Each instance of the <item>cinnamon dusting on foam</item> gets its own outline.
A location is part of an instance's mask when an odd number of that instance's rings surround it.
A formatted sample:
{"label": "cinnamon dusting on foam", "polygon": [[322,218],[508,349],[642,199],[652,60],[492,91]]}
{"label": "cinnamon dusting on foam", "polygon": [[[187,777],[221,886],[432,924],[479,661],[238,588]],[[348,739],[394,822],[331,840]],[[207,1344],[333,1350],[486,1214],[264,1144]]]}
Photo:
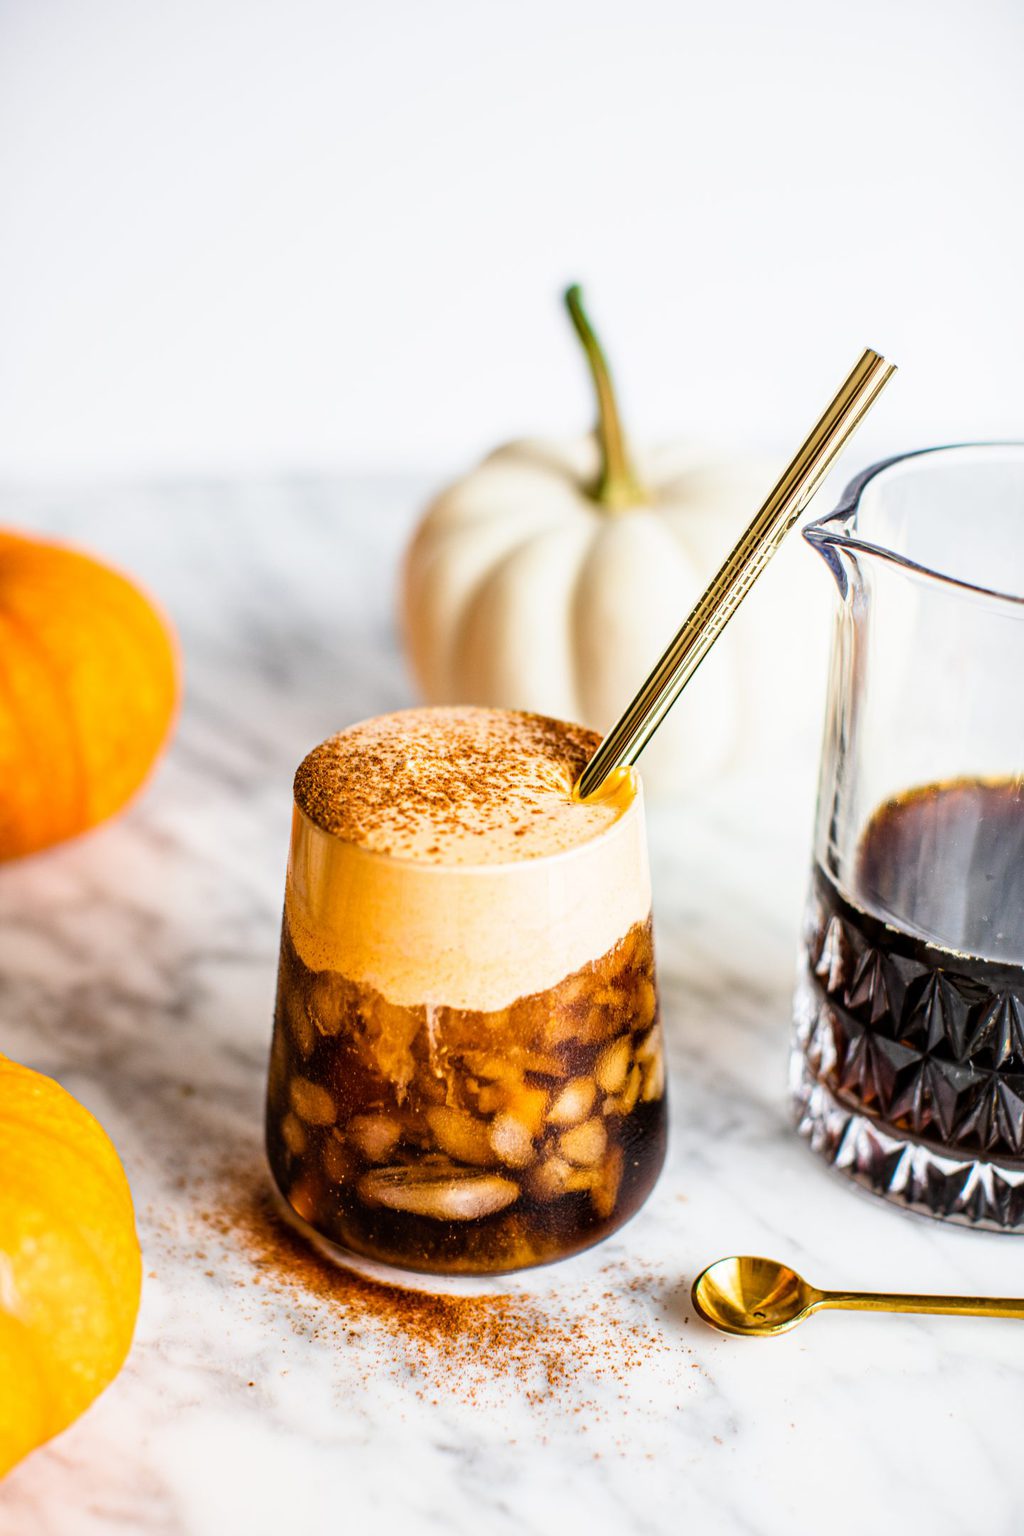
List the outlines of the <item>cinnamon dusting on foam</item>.
{"label": "cinnamon dusting on foam", "polygon": [[534,714],[473,707],[440,707],[408,710],[362,722],[328,739],[306,756],[295,777],[295,802],[318,828],[367,851],[443,866],[486,865],[523,861],[558,853],[585,843],[612,825],[627,807],[634,794],[584,802],[572,799],[572,786],[599,743],[599,735],[587,729]]}

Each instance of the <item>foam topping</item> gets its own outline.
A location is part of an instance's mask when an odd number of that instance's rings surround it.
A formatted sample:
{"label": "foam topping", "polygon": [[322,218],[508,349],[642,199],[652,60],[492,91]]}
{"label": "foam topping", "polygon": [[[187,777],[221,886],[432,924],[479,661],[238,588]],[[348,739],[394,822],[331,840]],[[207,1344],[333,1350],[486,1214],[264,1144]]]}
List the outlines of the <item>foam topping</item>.
{"label": "foam topping", "polygon": [[365,721],[328,739],[306,756],[295,778],[295,800],[302,812],[323,831],[366,850],[429,864],[483,866],[528,860],[568,850],[597,836],[614,822],[625,808],[621,799],[582,804],[571,800],[571,787],[601,739],[592,731],[537,715],[476,707],[446,707],[408,710]]}

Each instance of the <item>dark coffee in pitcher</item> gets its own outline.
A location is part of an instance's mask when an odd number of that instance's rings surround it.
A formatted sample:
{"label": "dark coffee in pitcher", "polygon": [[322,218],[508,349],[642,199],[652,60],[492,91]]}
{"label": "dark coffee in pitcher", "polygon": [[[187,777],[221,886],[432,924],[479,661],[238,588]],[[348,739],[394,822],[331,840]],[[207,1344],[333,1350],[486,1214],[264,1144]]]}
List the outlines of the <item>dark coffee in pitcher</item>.
{"label": "dark coffee in pitcher", "polygon": [[805,972],[797,1002],[797,1033],[803,1048],[797,1102],[805,1106],[815,1094],[816,1144],[839,1165],[855,1166],[858,1180],[926,1212],[997,1229],[1024,1225],[1024,784],[1018,779],[962,779],[915,789],[884,804],[871,817],[860,839],[845,891],[819,862],[808,911]]}

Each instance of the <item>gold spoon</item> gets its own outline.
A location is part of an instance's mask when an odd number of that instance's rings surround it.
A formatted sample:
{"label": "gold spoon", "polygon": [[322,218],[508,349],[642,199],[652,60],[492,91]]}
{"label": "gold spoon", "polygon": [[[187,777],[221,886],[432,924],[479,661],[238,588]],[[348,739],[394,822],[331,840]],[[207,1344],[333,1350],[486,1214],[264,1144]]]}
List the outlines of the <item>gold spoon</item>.
{"label": "gold spoon", "polygon": [[770,1336],[790,1330],[814,1312],[825,1308],[864,1311],[1024,1318],[1024,1299],[830,1291],[815,1289],[792,1269],[772,1259],[752,1256],[722,1258],[705,1269],[694,1282],[691,1293],[694,1306],[703,1319],[717,1329],[738,1336]]}

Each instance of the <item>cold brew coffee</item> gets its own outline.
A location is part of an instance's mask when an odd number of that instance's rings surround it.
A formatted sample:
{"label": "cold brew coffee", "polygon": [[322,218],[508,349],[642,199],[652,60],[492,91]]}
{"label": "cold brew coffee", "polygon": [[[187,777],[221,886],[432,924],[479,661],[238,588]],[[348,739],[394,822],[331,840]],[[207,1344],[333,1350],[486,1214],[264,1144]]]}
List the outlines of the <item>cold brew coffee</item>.
{"label": "cold brew coffee", "polygon": [[574,1253],[617,1229],[641,1205],[657,1179],[665,1148],[664,1069],[652,946],[649,882],[642,805],[635,779],[597,805],[572,800],[572,784],[598,743],[592,732],[544,718],[494,709],[409,710],[355,726],[317,747],[298,769],[267,1111],[267,1143],[272,1173],[290,1208],[345,1258],[431,1273],[486,1274],[523,1268]]}

